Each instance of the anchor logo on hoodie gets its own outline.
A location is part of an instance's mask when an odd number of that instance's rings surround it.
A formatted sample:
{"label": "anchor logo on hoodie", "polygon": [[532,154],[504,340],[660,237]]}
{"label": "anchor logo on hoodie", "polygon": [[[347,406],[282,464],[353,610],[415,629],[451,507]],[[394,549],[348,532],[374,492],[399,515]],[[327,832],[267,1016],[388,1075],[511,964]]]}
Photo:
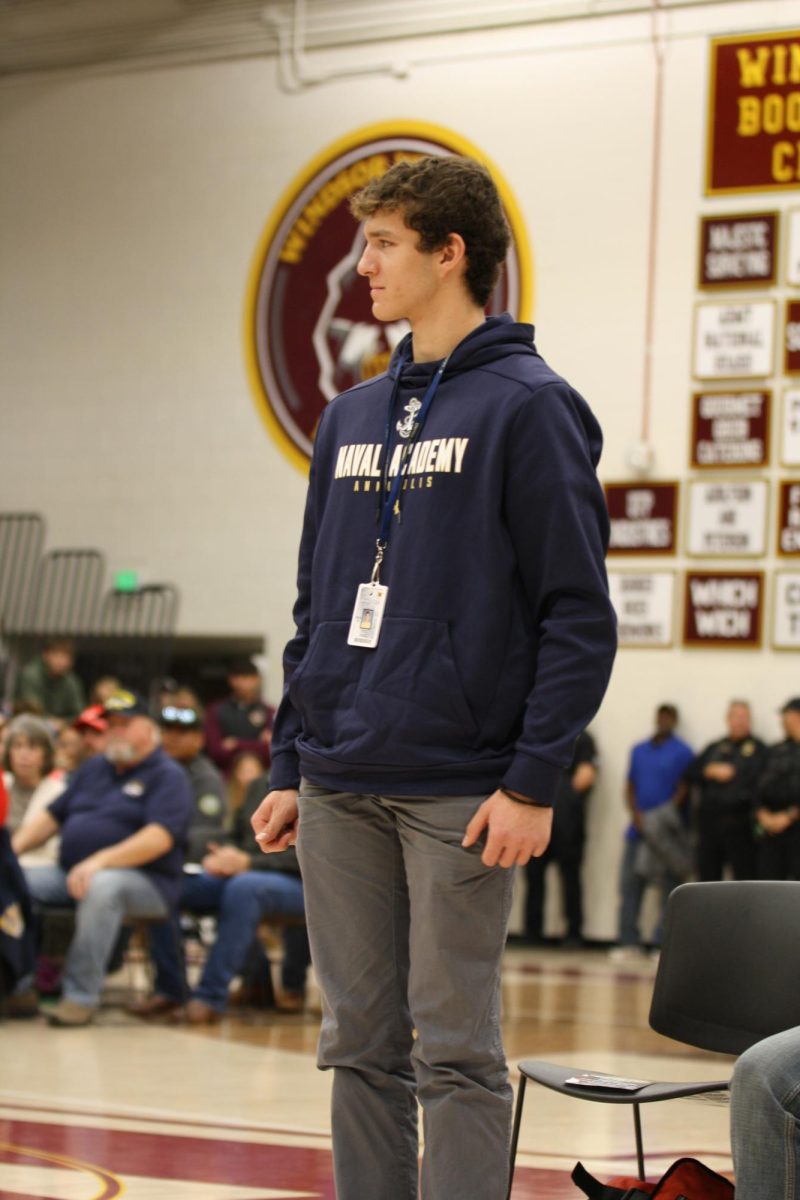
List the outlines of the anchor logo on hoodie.
{"label": "anchor logo on hoodie", "polygon": [[395,423],[398,434],[401,438],[408,439],[414,432],[416,425],[415,417],[422,406],[420,401],[416,398],[412,398],[403,410],[409,415]]}

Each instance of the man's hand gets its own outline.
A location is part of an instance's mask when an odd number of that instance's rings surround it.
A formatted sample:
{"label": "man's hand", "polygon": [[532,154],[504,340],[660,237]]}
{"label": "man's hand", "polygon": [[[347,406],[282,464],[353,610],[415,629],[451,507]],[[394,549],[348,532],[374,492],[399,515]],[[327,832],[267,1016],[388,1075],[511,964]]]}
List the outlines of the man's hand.
{"label": "man's hand", "polygon": [[533,857],[542,856],[550,841],[553,817],[553,808],[540,807],[514,800],[501,791],[496,791],[482,804],[468,824],[462,846],[468,847],[474,844],[484,830],[488,830],[485,847],[480,860],[488,867],[499,865],[505,868],[524,865]]}
{"label": "man's hand", "polygon": [[80,901],[86,896],[94,876],[104,866],[98,855],[93,855],[78,863],[69,871],[66,881],[68,891],[73,900]]}
{"label": "man's hand", "polygon": [[262,852],[267,853],[282,851],[291,845],[295,845],[297,840],[299,814],[298,803],[298,793],[296,789],[272,790],[267,795],[251,818],[251,824]]}
{"label": "man's hand", "polygon": [[759,809],[756,815],[759,824],[767,835],[773,836],[784,832],[794,823],[796,810],[787,810],[773,811],[766,809]]}
{"label": "man's hand", "polygon": [[704,777],[718,782],[725,783],[729,782],[734,778],[736,771],[733,764],[724,762],[708,763],[703,772]]}
{"label": "man's hand", "polygon": [[222,877],[231,877],[249,870],[251,865],[250,855],[234,846],[217,844],[211,841],[208,845],[208,853],[202,858],[202,866],[207,873]]}

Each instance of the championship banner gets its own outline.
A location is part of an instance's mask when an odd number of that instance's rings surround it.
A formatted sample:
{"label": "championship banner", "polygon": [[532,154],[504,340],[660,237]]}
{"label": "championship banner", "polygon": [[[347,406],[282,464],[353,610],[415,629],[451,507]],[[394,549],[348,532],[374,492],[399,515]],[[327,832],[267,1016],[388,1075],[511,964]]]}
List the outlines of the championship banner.
{"label": "championship banner", "polygon": [[395,121],[367,127],[348,134],[314,158],[286,190],[266,225],[252,266],[247,297],[245,338],[249,374],[259,411],[271,435],[295,465],[307,471],[317,425],[326,405],[340,392],[386,369],[393,350],[409,328],[404,321],[384,325],[373,318],[368,285],[355,271],[364,246],[363,233],[349,212],[349,198],[396,162],[431,155],[466,155],[487,165],[499,190],[512,238],[504,270],[486,309],[489,316],[508,311],[517,319],[528,320],[532,304],[532,272],[525,228],[517,204],[503,178],[481,150],[450,130],[413,121]]}
{"label": "championship banner", "polygon": [[784,480],[779,483],[778,510],[778,529],[777,550],[780,555],[791,556],[800,556],[800,483]]}
{"label": "championship banner", "polygon": [[686,576],[686,587],[684,617],[684,645],[693,647],[728,648],[750,648],[760,646],[761,642],[764,578],[762,571],[743,574],[731,573],[689,572]]}
{"label": "championship banner", "polygon": [[759,190],[789,190],[800,185],[800,30],[711,39],[706,162],[706,195]]}
{"label": "championship banner", "polygon": [[698,468],[729,467],[754,467],[767,465],[769,458],[769,413],[771,392],[767,390],[734,390],[727,392],[700,392],[692,395],[691,466]]}
{"label": "championship banner", "polygon": [[721,216],[701,217],[698,286],[704,289],[741,287],[749,285],[770,285],[776,282],[776,256],[778,215],[775,211]]}
{"label": "championship banner", "polygon": [[605,492],[610,521],[609,555],[628,554],[675,554],[677,539],[676,535],[678,500],[678,484],[674,482],[653,483],[606,483]]}

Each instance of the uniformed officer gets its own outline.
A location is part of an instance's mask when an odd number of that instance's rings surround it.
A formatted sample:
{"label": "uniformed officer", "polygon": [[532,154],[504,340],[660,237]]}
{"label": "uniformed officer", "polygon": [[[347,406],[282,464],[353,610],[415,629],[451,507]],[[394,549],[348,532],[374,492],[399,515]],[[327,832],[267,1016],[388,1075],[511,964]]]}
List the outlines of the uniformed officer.
{"label": "uniformed officer", "polygon": [[756,814],[758,839],[758,877],[765,879],[800,879],[800,696],[789,700],[781,710],[786,739],[768,750],[765,768],[758,784]]}
{"label": "uniformed officer", "polygon": [[753,815],[756,786],[765,766],[767,751],[766,745],[752,734],[750,706],[745,700],[731,700],[726,714],[727,736],[708,745],[691,765],[686,778],[697,785],[700,795],[697,811],[697,862],[699,879],[703,881],[721,880],[727,865],[736,880],[756,878],[756,844]]}

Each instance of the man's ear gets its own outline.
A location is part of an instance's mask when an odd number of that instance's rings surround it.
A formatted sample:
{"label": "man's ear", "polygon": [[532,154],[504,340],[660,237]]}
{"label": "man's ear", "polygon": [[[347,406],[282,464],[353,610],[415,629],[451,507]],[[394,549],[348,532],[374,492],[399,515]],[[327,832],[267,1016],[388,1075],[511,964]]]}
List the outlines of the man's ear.
{"label": "man's ear", "polygon": [[449,273],[461,264],[466,265],[466,247],[463,237],[457,233],[450,233],[445,242],[438,252],[438,260],[445,273]]}

